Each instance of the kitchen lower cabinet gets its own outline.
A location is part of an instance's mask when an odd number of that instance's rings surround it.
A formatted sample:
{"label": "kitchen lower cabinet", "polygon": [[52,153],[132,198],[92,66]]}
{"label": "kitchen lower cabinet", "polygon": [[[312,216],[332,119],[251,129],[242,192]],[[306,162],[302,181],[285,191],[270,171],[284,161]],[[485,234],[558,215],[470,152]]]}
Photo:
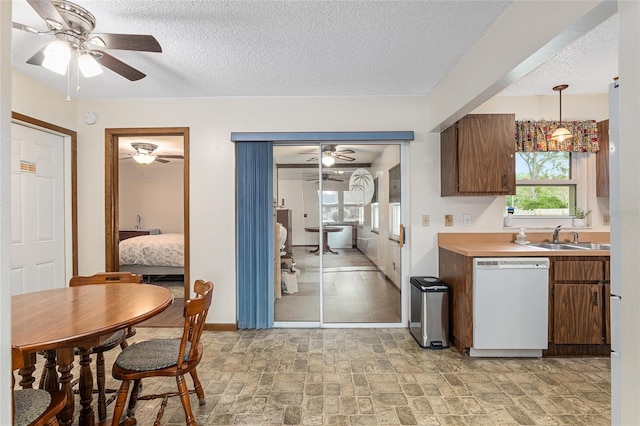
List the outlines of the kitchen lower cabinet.
{"label": "kitchen lower cabinet", "polygon": [[610,352],[609,299],[610,286],[609,281],[609,257],[552,257],[550,294],[549,345],[546,355],[606,355]]}
{"label": "kitchen lower cabinet", "polygon": [[594,284],[557,284],[554,288],[554,319],[555,323],[553,337],[553,343],[558,344],[599,344],[603,342],[603,312],[602,285]]}

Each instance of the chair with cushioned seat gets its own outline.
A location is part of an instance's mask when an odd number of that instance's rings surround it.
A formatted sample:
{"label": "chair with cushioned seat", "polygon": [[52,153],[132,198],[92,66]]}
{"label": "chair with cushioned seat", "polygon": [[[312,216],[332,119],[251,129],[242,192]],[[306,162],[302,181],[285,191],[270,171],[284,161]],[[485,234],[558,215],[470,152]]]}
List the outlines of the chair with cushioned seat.
{"label": "chair with cushioned seat", "polygon": [[[196,373],[196,367],[201,360],[203,349],[200,339],[212,298],[213,283],[197,279],[194,284],[194,291],[196,297],[185,301],[183,313],[184,317],[184,326],[182,338],[178,339],[157,339],[135,343],[124,349],[118,356],[113,366],[112,374],[114,378],[123,381],[117,394],[112,424],[117,426],[123,413],[130,382],[134,381],[127,413],[128,417],[134,417],[136,401],[162,397],[166,400],[169,396],[180,396],[186,418],[186,424],[191,426],[196,424],[191,408],[189,393],[196,392],[200,405],[205,405],[205,398],[204,391]],[[145,378],[158,376],[171,377],[176,377],[178,391],[158,395],[138,396],[141,380]],[[184,376],[189,373],[194,383],[194,391],[189,392]],[[158,424],[162,416],[165,404],[163,403],[157,417],[156,424]]]}
{"label": "chair with cushioned seat", "polygon": [[[58,390],[54,391],[50,391],[39,389],[18,389],[13,390],[12,409],[13,426],[54,426],[58,425],[56,415],[65,407],[67,399],[65,392]],[[15,370],[24,367],[24,359],[22,354],[18,350],[12,349],[12,369]],[[15,386],[15,377],[13,377],[13,386]]]}
{"label": "chair with cushioned seat", "polygon": [[[96,354],[96,379],[98,391],[98,417],[100,422],[104,422],[107,416],[106,409],[105,367],[104,364],[104,352],[119,346],[123,349],[128,346],[126,339],[135,335],[135,328],[131,327],[126,330],[119,330],[114,333],[101,345],[90,349],[91,352]],[[129,272],[106,272],[104,273],[99,273],[89,276],[75,276],[70,279],[69,286],[71,287],[85,285],[108,284],[143,283],[143,276],[138,274],[133,274]]]}

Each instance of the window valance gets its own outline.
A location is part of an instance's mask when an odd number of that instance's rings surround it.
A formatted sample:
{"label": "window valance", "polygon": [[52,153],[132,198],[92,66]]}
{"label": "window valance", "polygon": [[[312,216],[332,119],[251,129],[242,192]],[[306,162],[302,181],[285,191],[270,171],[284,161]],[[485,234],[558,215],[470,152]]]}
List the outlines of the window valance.
{"label": "window valance", "polygon": [[[599,151],[597,124],[595,120],[585,120],[581,121],[560,122],[556,121],[516,121],[516,152],[562,151],[577,152],[590,152],[594,153]],[[561,142],[550,140],[551,136],[554,131],[561,124],[573,134],[573,138]]]}

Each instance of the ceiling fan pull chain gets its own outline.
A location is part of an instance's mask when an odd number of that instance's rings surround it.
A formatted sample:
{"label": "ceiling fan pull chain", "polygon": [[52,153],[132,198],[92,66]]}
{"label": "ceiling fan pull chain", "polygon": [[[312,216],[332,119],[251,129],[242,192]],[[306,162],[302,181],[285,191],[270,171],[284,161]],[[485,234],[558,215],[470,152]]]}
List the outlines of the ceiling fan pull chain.
{"label": "ceiling fan pull chain", "polygon": [[67,92],[66,101],[71,101],[70,92],[70,76],[69,67],[67,64],[67,73],[66,71],[67,79]]}

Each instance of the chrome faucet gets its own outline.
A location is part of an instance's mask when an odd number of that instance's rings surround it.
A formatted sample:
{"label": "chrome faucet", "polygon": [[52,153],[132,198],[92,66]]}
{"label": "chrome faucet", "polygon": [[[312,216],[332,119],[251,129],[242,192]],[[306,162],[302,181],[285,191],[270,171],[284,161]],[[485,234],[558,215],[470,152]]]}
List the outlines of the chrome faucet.
{"label": "chrome faucet", "polygon": [[577,232],[573,231],[571,231],[571,233],[573,237],[573,244],[579,244],[579,234]]}
{"label": "chrome faucet", "polygon": [[555,229],[553,233],[553,237],[552,242],[556,244],[559,243],[559,233],[562,226],[563,225],[558,225]]}

